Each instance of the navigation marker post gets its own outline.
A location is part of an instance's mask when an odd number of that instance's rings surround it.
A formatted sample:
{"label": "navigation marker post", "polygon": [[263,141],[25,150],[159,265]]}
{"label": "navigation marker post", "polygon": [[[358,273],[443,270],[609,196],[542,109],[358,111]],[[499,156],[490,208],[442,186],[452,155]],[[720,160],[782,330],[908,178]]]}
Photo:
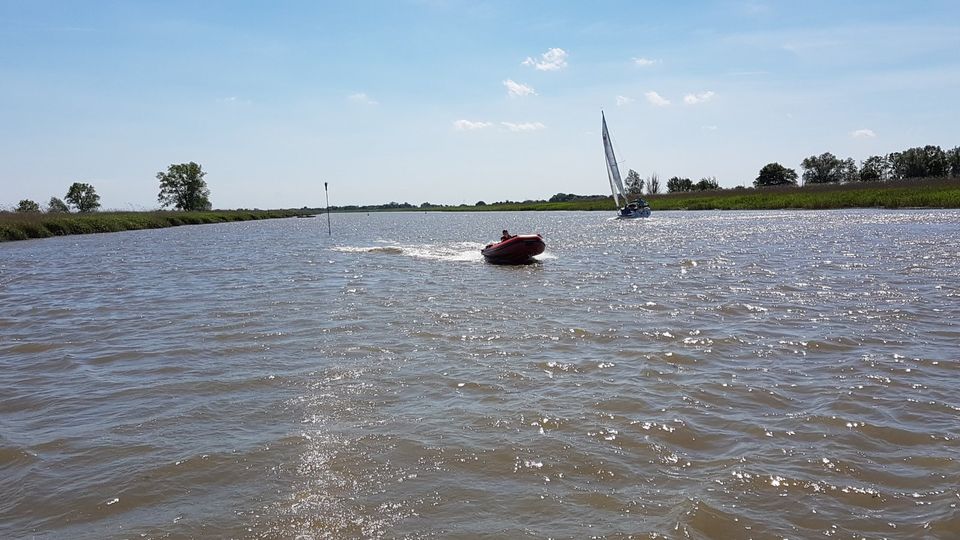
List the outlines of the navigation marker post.
{"label": "navigation marker post", "polygon": [[331,223],[330,218],[329,202],[328,183],[324,182],[325,193],[326,197],[326,209],[328,224],[328,235],[332,235]]}

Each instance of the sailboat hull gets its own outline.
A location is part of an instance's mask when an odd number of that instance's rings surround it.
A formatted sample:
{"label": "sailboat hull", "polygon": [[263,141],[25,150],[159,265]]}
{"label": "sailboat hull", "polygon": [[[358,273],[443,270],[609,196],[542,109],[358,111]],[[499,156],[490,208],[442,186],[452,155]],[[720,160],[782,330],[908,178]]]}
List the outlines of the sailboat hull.
{"label": "sailboat hull", "polygon": [[622,220],[645,218],[650,217],[651,213],[652,213],[650,207],[643,207],[638,209],[622,208],[618,213],[615,219]]}

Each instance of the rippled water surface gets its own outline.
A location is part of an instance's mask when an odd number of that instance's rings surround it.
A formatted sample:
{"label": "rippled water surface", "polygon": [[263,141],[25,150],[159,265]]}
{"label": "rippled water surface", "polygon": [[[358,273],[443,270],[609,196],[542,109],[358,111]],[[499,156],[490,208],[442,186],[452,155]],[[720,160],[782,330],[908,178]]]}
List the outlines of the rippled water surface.
{"label": "rippled water surface", "polygon": [[[960,211],[865,211],[656,213],[648,220],[616,223],[603,213],[362,214],[333,216],[334,235],[328,236],[324,217],[211,225],[0,244],[0,538],[312,538],[375,537],[960,538]],[[548,249],[538,264],[510,268],[484,264],[478,249],[502,230],[543,233]]]}

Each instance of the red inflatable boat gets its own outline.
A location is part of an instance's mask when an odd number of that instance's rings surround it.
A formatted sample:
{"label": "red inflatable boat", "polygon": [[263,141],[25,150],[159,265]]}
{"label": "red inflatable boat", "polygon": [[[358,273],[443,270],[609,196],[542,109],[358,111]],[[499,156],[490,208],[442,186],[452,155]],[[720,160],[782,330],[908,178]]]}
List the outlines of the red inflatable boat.
{"label": "red inflatable boat", "polygon": [[498,243],[488,244],[481,252],[488,262],[496,264],[522,264],[530,262],[534,256],[543,253],[545,249],[545,244],[541,236],[537,235],[518,235]]}

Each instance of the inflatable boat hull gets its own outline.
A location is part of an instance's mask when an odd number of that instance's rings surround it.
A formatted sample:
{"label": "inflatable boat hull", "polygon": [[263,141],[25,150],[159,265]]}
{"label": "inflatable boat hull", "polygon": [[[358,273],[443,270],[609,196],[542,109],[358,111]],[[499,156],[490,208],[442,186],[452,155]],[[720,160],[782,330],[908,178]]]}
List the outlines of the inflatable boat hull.
{"label": "inflatable boat hull", "polygon": [[540,235],[519,235],[501,242],[488,245],[480,252],[488,262],[495,264],[523,264],[531,262],[534,256],[544,253],[545,243]]}

